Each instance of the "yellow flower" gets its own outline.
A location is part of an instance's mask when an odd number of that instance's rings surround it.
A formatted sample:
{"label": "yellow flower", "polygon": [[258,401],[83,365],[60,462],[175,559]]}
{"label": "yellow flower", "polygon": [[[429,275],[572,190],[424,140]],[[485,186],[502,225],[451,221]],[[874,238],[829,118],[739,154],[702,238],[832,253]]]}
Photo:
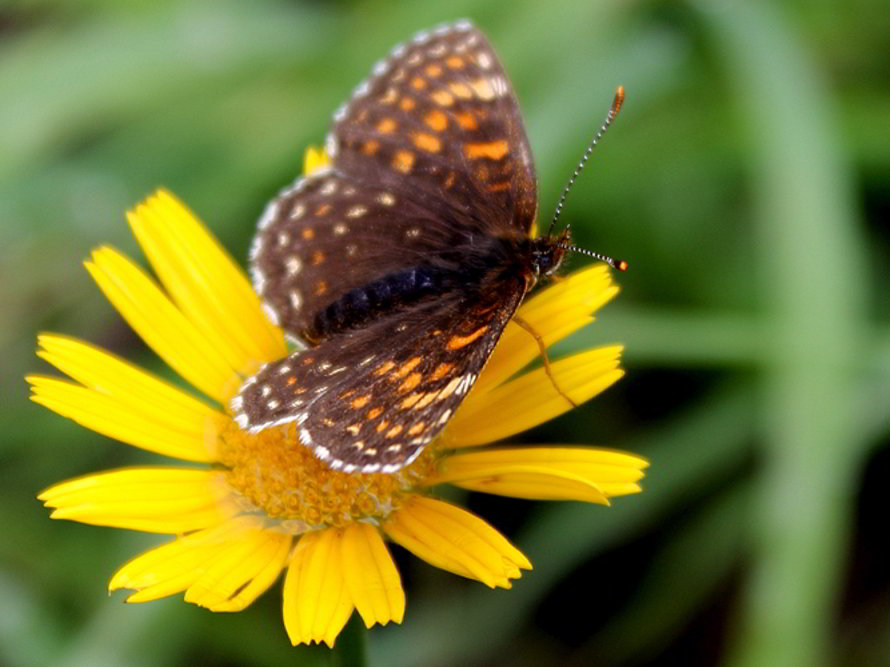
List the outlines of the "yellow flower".
{"label": "yellow flower", "polygon": [[[197,392],[189,393],[84,342],[53,334],[40,335],[38,355],[74,381],[30,375],[34,401],[99,433],[159,454],[204,465],[200,467],[140,467],[104,472],[57,484],[39,495],[55,518],[174,535],[173,540],[131,560],[112,577],[110,589],[132,589],[128,602],[144,602],[183,592],[185,600],[219,612],[243,610],[286,572],[283,594],[283,621],[291,643],[333,642],[355,608],[367,626],[402,621],[406,601],[398,573],[383,538],[388,538],[434,566],[505,589],[531,565],[527,558],[486,522],[463,509],[433,497],[430,489],[442,482],[489,493],[523,498],[577,500],[608,505],[610,497],[638,492],[646,461],[630,454],[580,447],[521,447],[477,448],[547,421],[571,408],[542,368],[516,375],[539,354],[538,342],[511,321],[479,381],[442,436],[412,464],[395,474],[349,474],[331,470],[297,442],[292,424],[251,435],[239,428],[226,407],[242,382],[263,364],[288,354],[282,332],[267,319],[244,274],[197,218],[171,194],[162,189],[128,214],[129,223],[161,284],[115,248],[99,247],[85,265],[103,292],[145,342]],[[591,314],[618,293],[604,265],[577,271],[524,303],[519,314],[551,345],[594,320]],[[621,378],[618,345],[573,355],[550,365],[554,381],[576,404],[585,401]],[[325,163],[323,153],[307,154],[307,172]]]}

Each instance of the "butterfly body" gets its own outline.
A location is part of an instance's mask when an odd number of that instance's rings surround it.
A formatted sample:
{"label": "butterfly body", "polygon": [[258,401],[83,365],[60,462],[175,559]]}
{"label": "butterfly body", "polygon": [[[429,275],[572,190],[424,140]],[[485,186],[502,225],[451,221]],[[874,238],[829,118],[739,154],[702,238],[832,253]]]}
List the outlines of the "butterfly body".
{"label": "butterfly body", "polygon": [[232,405],[238,423],[251,431],[297,422],[300,440],[336,470],[391,473],[410,463],[444,428],[476,380],[511,317],[537,280],[556,271],[570,242],[568,236],[529,238],[537,207],[536,177],[517,102],[503,69],[484,35],[465,21],[417,36],[375,67],[373,75],[338,113],[327,146],[333,164],[295,183],[270,204],[260,222],[251,257],[255,286],[272,318],[295,340],[307,348],[266,366],[243,384]]}

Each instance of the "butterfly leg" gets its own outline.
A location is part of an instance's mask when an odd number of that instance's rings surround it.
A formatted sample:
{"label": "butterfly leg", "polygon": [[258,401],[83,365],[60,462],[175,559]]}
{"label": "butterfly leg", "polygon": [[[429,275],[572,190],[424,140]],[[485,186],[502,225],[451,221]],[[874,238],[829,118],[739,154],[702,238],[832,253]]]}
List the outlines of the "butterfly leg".
{"label": "butterfly leg", "polygon": [[514,314],[513,321],[532,336],[538,345],[543,360],[545,372],[555,389],[573,408],[577,408],[578,404],[576,403],[561,389],[553,376],[548,353],[547,348],[541,336],[529,323],[519,316]]}

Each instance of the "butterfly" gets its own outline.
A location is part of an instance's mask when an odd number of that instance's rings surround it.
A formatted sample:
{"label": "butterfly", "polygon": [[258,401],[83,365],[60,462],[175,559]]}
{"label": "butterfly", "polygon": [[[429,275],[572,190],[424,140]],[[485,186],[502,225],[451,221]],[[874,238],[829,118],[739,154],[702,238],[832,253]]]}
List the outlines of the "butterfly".
{"label": "butterfly", "polygon": [[299,180],[270,203],[260,221],[250,256],[254,285],[270,317],[303,349],[267,365],[244,383],[231,404],[238,424],[252,432],[295,421],[301,442],[336,470],[391,473],[411,463],[445,427],[476,381],[510,319],[536,281],[557,271],[570,244],[568,228],[559,236],[530,237],[537,210],[536,172],[515,93],[487,38],[467,20],[417,34],[410,43],[397,46],[336,114],[325,146],[332,164]]}

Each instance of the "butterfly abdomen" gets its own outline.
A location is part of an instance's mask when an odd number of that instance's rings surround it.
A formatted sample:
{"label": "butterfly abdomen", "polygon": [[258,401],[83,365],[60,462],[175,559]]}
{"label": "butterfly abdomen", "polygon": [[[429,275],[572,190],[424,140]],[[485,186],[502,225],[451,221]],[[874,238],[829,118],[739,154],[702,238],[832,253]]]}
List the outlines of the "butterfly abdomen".
{"label": "butterfly abdomen", "polygon": [[379,317],[405,306],[413,304],[428,296],[438,295],[455,284],[456,273],[453,269],[430,265],[419,265],[406,270],[389,274],[364,286],[353,289],[332,302],[315,316],[313,330],[306,336],[311,340],[324,340],[335,334],[362,326]]}
{"label": "butterfly abdomen", "polygon": [[431,257],[425,263],[400,271],[390,273],[363,286],[352,289],[331,302],[314,316],[312,329],[302,336],[311,343],[325,340],[336,334],[362,327],[379,318],[415,304],[425,299],[437,298],[454,289],[470,292],[481,285],[487,276],[493,276],[502,271],[515,271],[510,262],[519,255],[510,239],[487,239],[471,249],[460,248]]}

